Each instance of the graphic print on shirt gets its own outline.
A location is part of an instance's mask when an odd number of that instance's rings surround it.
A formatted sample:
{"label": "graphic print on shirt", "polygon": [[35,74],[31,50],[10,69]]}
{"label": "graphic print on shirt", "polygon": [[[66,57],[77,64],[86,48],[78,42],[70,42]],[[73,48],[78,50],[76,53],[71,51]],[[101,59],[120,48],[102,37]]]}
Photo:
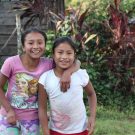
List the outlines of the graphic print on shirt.
{"label": "graphic print on shirt", "polygon": [[11,100],[10,98],[11,104],[12,106],[19,109],[37,108],[38,107],[37,104],[37,96],[38,84],[38,80],[29,75],[28,75],[24,73],[19,73],[15,75],[16,79],[15,77],[16,82],[11,91]]}
{"label": "graphic print on shirt", "polygon": [[52,110],[52,120],[54,124],[55,127],[62,130],[63,129],[64,129],[68,127],[70,122],[70,117],[66,114],[62,114],[62,113],[55,110]]}

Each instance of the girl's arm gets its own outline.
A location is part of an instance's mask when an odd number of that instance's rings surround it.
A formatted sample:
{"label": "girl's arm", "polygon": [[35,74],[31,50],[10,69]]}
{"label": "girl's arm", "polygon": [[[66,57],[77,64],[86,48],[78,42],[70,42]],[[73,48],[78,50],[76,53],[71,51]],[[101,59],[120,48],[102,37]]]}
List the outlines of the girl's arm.
{"label": "girl's arm", "polygon": [[71,74],[75,72],[79,69],[80,69],[80,66],[81,64],[79,60],[76,60],[71,67],[64,71],[63,75],[62,75],[60,83],[61,85],[61,89],[63,92],[67,91],[67,90],[70,86],[70,82]]}
{"label": "girl's arm", "polygon": [[39,109],[38,107],[39,113],[38,111],[39,117],[39,118],[41,126],[43,133],[43,135],[50,135],[48,125],[47,109],[47,94],[45,90],[43,85],[41,84],[39,84],[38,99]]}
{"label": "girl's arm", "polygon": [[88,96],[88,100],[90,112],[90,117],[89,118],[88,125],[89,135],[93,135],[92,134],[94,130],[96,115],[96,111],[97,101],[96,94],[92,85],[91,82],[88,82],[88,83],[84,88]]}
{"label": "girl's arm", "polygon": [[4,89],[4,87],[8,79],[6,76],[1,73],[0,74],[0,101],[2,105],[5,109],[7,113],[7,121],[11,124],[15,124],[16,122],[15,113],[9,102],[5,96]]}

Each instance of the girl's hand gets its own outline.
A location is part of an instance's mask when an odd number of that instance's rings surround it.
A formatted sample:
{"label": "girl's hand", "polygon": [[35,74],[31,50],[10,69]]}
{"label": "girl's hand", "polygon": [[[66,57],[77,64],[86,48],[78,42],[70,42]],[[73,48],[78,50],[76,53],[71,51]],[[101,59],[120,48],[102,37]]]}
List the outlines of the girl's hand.
{"label": "girl's hand", "polygon": [[66,92],[67,90],[68,88],[69,90],[70,85],[71,77],[70,79],[71,75],[68,71],[65,71],[62,76],[60,82],[61,87],[61,91]]}
{"label": "girl's hand", "polygon": [[88,121],[88,135],[92,135],[94,131],[95,122],[95,118],[91,117],[90,117]]}
{"label": "girl's hand", "polygon": [[13,109],[10,109],[7,113],[7,120],[9,124],[11,124],[15,125],[16,124],[16,120],[15,113]]}

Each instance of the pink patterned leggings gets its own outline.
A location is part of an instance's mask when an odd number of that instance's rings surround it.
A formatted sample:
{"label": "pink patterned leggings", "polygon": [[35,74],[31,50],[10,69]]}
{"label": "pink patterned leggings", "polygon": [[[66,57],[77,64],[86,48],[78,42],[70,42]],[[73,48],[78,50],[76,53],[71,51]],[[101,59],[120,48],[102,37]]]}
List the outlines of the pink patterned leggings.
{"label": "pink patterned leggings", "polygon": [[39,128],[39,120],[24,120],[18,121],[16,125],[12,125],[10,124],[6,121],[6,117],[5,117],[1,115],[0,116],[0,135],[40,135]]}

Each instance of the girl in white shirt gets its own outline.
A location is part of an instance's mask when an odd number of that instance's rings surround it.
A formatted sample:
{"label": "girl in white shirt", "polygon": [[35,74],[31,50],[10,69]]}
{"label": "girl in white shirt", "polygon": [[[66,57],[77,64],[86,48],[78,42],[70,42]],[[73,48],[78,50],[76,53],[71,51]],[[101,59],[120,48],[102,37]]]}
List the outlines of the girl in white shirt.
{"label": "girl in white shirt", "polygon": [[[94,129],[96,113],[96,105],[97,101],[95,92],[93,87],[90,81],[89,82],[89,77],[86,71],[87,70],[81,69],[75,72],[71,75],[71,82],[70,87],[67,92],[62,92],[60,88],[60,79],[64,71],[68,68],[73,64],[75,60],[76,50],[74,44],[74,42],[68,37],[62,37],[55,40],[52,50],[53,52],[53,58],[56,65],[57,66],[53,69],[48,71],[42,74],[39,80],[39,93],[38,97],[39,105],[39,117],[43,133],[43,135],[92,135]],[[87,119],[86,111],[85,106],[83,100],[83,88],[86,93],[87,93],[89,105],[90,112],[90,116],[88,120]],[[50,122],[48,127],[47,110],[47,98],[49,98],[50,108]]]}

